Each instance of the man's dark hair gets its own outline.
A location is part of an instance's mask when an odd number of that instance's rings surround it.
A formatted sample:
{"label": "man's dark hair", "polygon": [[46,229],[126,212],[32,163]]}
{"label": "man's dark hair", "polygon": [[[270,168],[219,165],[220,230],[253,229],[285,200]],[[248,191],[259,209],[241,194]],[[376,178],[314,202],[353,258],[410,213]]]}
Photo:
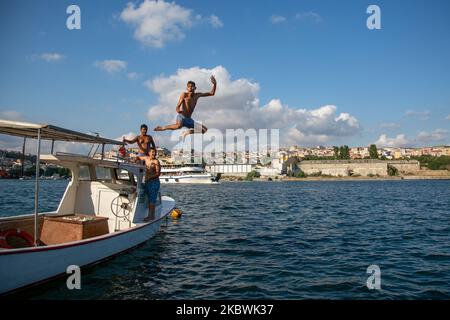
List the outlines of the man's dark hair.
{"label": "man's dark hair", "polygon": [[148,128],[146,124],[142,124],[140,128],[141,129],[145,128],[146,129],[148,130]]}
{"label": "man's dark hair", "polygon": [[187,85],[193,84],[191,85],[196,86],[195,82],[191,81],[188,81]]}

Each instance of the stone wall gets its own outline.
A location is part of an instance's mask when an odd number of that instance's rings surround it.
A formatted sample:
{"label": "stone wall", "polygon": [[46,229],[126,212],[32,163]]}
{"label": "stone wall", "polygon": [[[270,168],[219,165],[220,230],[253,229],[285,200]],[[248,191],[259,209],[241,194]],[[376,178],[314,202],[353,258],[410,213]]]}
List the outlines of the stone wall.
{"label": "stone wall", "polygon": [[326,160],[324,161],[301,161],[299,164],[299,168],[308,175],[312,175],[321,173],[322,175],[339,176],[349,176],[354,175],[367,176],[371,175],[388,176],[388,165],[391,165],[398,169],[399,173],[412,173],[417,172],[420,168],[419,162],[414,160],[408,161],[393,161],[371,160]]}
{"label": "stone wall", "polygon": [[417,171],[413,173],[414,175],[419,176],[439,177],[450,177],[450,171],[446,170],[436,170],[422,169],[419,171]]}
{"label": "stone wall", "polygon": [[420,169],[420,165],[419,161],[415,160],[401,160],[397,161],[389,161],[388,164],[396,168],[399,172],[400,173],[406,174],[411,173],[415,173],[419,171]]}

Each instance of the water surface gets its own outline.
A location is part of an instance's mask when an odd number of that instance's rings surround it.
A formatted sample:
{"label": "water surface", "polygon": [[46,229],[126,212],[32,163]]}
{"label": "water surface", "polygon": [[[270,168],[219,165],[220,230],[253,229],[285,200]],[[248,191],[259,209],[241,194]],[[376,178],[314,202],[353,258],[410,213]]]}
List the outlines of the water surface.
{"label": "water surface", "polygon": [[[201,185],[162,185],[163,193],[174,198],[184,214],[180,220],[168,220],[157,236],[140,247],[82,272],[82,290],[67,291],[64,278],[24,292],[19,297],[48,299],[309,299],[450,299],[450,181],[431,181],[322,181],[300,182],[231,182],[213,186]],[[0,180],[0,216],[34,212],[33,181]],[[68,181],[42,181],[41,210],[55,210]],[[381,290],[367,290],[367,267],[374,264],[381,268]]]}

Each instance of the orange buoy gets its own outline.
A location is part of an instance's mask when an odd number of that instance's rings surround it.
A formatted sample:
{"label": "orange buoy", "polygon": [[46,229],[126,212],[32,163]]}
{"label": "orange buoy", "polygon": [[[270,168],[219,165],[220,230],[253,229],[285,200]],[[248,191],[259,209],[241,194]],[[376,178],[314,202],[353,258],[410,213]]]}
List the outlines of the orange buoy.
{"label": "orange buoy", "polygon": [[182,215],[182,211],[180,209],[176,208],[172,210],[171,215],[172,218],[177,219],[181,217]]}

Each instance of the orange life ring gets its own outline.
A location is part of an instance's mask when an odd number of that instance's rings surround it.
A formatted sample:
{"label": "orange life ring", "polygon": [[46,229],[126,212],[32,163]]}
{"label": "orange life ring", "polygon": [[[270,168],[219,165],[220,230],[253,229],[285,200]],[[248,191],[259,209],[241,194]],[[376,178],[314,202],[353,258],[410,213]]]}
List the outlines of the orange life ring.
{"label": "orange life ring", "polygon": [[7,242],[5,237],[1,231],[0,234],[0,248],[10,248],[9,244]]}
{"label": "orange life ring", "polygon": [[14,248],[12,246],[8,244],[7,239],[10,237],[17,237],[22,239],[26,241],[29,246],[33,246],[34,244],[34,238],[30,234],[25,231],[18,229],[10,229],[0,233],[0,247],[3,248],[10,249]]}

